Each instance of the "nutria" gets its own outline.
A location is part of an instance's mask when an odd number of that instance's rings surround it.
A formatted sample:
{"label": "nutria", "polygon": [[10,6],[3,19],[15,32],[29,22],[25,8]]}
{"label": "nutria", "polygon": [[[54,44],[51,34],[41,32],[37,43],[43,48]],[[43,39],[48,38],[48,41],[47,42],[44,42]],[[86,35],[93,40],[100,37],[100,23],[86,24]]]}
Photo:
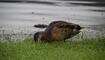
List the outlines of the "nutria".
{"label": "nutria", "polygon": [[55,21],[51,23],[47,26],[46,24],[46,28],[45,31],[35,33],[34,38],[35,41],[39,41],[37,40],[50,42],[55,41],[65,41],[65,40],[74,36],[79,33],[82,28],[83,27],[81,27],[77,24],[72,23],[63,21]]}

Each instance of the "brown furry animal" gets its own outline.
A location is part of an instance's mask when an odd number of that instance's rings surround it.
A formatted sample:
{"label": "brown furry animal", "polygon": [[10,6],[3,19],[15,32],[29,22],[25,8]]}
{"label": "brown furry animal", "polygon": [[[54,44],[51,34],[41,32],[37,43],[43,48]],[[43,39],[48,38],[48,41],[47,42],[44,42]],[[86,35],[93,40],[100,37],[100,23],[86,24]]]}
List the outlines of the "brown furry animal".
{"label": "brown furry animal", "polygon": [[67,22],[63,21],[55,21],[51,23],[47,26],[46,27],[45,31],[35,33],[34,38],[35,41],[45,41],[49,42],[56,41],[65,41],[65,40],[74,36],[79,33],[82,28],[83,27],[81,27],[77,24]]}

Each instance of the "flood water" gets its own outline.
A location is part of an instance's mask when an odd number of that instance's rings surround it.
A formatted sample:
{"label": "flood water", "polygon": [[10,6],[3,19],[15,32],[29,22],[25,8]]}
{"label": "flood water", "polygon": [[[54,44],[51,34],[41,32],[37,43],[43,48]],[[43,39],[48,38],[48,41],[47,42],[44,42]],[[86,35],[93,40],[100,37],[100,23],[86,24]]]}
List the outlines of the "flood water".
{"label": "flood water", "polygon": [[33,25],[38,24],[47,24],[47,26],[50,22],[55,21],[56,21],[60,20],[74,23],[79,24],[84,27],[88,27],[82,32],[87,32],[88,36],[93,36],[93,37],[98,34],[103,35],[101,34],[102,32],[105,36],[104,31],[105,33],[104,28],[105,30],[105,2],[93,1],[81,1],[77,0],[73,1],[67,0],[44,0],[46,1],[40,0],[35,1],[37,0],[33,1],[25,1],[19,2],[21,1],[15,2],[9,2],[11,1],[5,2],[0,2],[0,41],[4,42],[9,40],[14,41],[21,40],[27,37],[32,37],[34,33],[39,31],[43,31],[45,29],[41,29],[33,27]]}

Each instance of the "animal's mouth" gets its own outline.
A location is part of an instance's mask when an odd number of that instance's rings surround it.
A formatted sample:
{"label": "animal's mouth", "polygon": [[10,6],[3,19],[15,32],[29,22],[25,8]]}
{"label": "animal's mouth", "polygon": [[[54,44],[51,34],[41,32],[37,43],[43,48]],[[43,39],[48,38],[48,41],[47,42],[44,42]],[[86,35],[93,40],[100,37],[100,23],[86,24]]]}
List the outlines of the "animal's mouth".
{"label": "animal's mouth", "polygon": [[73,29],[73,32],[82,32],[84,29],[84,27],[80,27],[79,29]]}

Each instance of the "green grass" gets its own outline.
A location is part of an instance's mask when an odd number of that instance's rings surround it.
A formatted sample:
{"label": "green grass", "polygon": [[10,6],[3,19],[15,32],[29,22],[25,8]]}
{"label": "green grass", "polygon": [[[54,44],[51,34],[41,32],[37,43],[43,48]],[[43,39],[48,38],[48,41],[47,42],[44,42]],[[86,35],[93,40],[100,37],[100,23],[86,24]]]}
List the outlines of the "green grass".
{"label": "green grass", "polygon": [[77,41],[60,42],[47,43],[43,42],[33,42],[32,39],[27,39],[21,42],[10,42],[0,43],[0,60],[105,60],[105,38],[99,38],[95,39],[88,40],[87,38],[87,40]]}

